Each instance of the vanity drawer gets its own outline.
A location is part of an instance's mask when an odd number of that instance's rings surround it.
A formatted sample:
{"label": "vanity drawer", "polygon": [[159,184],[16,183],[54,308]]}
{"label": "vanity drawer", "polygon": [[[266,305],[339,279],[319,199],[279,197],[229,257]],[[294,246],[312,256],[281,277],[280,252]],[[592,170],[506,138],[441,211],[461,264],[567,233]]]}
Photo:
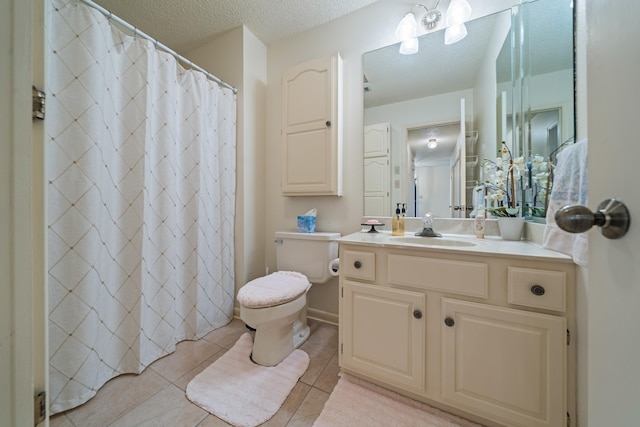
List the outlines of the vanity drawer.
{"label": "vanity drawer", "polygon": [[340,268],[343,269],[345,277],[353,279],[357,279],[371,281],[375,281],[375,264],[376,258],[374,252],[370,252],[349,250],[345,250],[340,263]]}
{"label": "vanity drawer", "polygon": [[563,272],[515,267],[508,267],[508,303],[518,305],[551,310],[562,312],[566,312],[566,273]]}
{"label": "vanity drawer", "polygon": [[388,283],[402,285],[457,294],[483,298],[488,298],[488,265],[483,263],[460,261],[391,254],[388,257]]}

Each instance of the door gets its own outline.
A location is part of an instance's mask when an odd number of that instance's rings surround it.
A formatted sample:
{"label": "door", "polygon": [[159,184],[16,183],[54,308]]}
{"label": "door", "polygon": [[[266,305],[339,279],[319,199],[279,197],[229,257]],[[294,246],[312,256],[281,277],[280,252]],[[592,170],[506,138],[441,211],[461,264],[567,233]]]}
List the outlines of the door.
{"label": "door", "polygon": [[[588,30],[586,69],[587,85],[589,156],[589,206],[592,210],[604,199],[615,197],[626,203],[631,215],[631,227],[625,236],[617,240],[607,240],[594,228],[589,231],[589,264],[586,289],[587,355],[578,352],[579,364],[587,366],[587,399],[578,404],[584,405],[590,427],[609,425],[623,426],[640,425],[640,406],[638,402],[640,390],[640,312],[638,308],[640,300],[640,192],[636,176],[640,154],[637,107],[640,97],[640,48],[630,48],[629,41],[640,39],[640,28],[636,22],[640,12],[640,3],[636,0],[622,0],[617,2],[581,1],[575,4],[586,9],[586,27],[582,31]],[[579,382],[579,392],[585,386]]]}
{"label": "door", "polygon": [[364,216],[391,216],[389,189],[389,160],[388,156],[378,157],[364,158]]}
{"label": "door", "polygon": [[442,397],[444,401],[470,412],[479,413],[506,425],[525,425],[531,427],[554,427],[566,424],[566,318],[555,316],[444,298],[442,302]]}
{"label": "door", "polygon": [[343,327],[341,362],[340,366],[411,390],[422,391],[424,387],[424,367],[425,317],[423,312],[425,307],[425,297],[424,293],[395,289],[349,281],[345,281],[343,287],[342,315]]}
{"label": "door", "polygon": [[391,176],[390,175],[390,128],[389,123],[380,123],[364,126],[364,163],[363,167],[364,173],[364,216],[391,216],[390,187]]}
{"label": "door", "polygon": [[0,299],[0,420],[0,426],[33,426],[35,422],[33,396],[46,389],[48,359],[45,335],[47,314],[44,281],[44,200],[42,123],[31,121],[31,88],[33,84],[43,88],[43,25],[44,1],[1,0],[0,33],[0,80],[0,188]]}

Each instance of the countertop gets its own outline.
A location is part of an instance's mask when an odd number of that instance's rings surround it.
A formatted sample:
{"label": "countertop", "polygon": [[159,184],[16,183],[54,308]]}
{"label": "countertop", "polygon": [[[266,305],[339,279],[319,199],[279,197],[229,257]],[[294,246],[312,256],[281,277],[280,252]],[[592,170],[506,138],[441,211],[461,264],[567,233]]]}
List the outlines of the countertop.
{"label": "countertop", "polygon": [[381,231],[377,233],[359,232],[348,235],[338,239],[338,243],[381,247],[400,248],[425,251],[434,251],[446,253],[523,258],[529,258],[539,260],[547,260],[557,262],[573,262],[571,257],[552,250],[546,249],[535,243],[527,241],[506,241],[496,236],[487,236],[482,240],[472,235],[464,234],[443,234],[442,238],[432,237],[418,237],[411,233],[405,233],[404,237],[393,236],[387,231]]}

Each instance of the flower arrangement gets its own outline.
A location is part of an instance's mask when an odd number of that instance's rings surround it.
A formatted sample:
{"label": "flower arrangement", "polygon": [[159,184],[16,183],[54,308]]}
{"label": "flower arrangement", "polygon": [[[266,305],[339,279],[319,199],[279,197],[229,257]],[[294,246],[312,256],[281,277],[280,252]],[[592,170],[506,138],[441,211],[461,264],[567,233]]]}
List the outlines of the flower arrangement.
{"label": "flower arrangement", "polygon": [[514,158],[511,151],[504,141],[502,143],[501,156],[494,160],[484,159],[483,166],[486,178],[483,186],[485,193],[485,213],[498,217],[515,217],[520,216],[545,217],[553,178],[553,166],[550,155],[548,159],[540,155],[534,155],[529,162],[525,162],[523,157]]}
{"label": "flower arrangement", "polygon": [[520,216],[520,210],[516,195],[516,178],[520,177],[525,166],[523,157],[513,158],[511,151],[504,141],[502,144],[502,156],[495,159],[496,160],[484,159],[483,166],[484,171],[488,176],[484,183],[485,199],[485,212],[498,217],[515,217]]}

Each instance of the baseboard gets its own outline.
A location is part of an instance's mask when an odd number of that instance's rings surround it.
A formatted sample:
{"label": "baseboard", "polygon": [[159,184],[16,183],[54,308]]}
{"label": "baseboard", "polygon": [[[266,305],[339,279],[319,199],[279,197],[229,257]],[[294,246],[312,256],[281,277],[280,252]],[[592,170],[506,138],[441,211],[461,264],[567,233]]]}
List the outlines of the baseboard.
{"label": "baseboard", "polygon": [[339,322],[339,319],[337,314],[332,313],[312,308],[308,308],[307,313],[307,317],[312,319],[337,326]]}

